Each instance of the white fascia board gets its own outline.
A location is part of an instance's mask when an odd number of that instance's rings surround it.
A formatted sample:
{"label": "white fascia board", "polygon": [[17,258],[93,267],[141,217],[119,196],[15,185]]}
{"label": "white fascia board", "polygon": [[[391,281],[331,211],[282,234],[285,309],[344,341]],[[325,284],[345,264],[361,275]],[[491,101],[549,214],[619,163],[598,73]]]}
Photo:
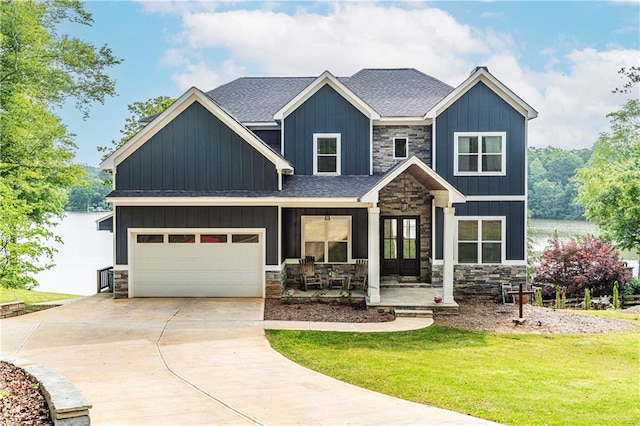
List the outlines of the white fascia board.
{"label": "white fascia board", "polygon": [[526,195],[467,195],[465,199],[469,202],[480,201],[526,201],[527,197]]}
{"label": "white fascia board", "polygon": [[236,120],[220,107],[209,97],[196,87],[192,87],[179,98],[168,108],[160,114],[126,143],[111,154],[100,165],[101,169],[112,170],[142,145],[166,126],[172,120],[188,108],[192,104],[197,101],[211,113],[240,136],[255,149],[275,165],[277,170],[282,170],[287,174],[293,174],[293,166],[272,151],[245,126]]}
{"label": "white fascia board", "polygon": [[428,125],[432,124],[432,118],[426,118],[422,116],[416,117],[381,117],[380,119],[374,120],[374,126],[391,125]]}
{"label": "white fascia board", "polygon": [[458,99],[462,96],[478,82],[481,81],[505,101],[524,116],[527,120],[536,118],[538,114],[536,110],[529,105],[490,73],[482,68],[480,68],[425,114],[424,118],[434,118],[449,107]]}
{"label": "white fascia board", "polygon": [[275,122],[243,122],[242,124],[247,127],[251,129],[262,129],[264,128],[265,130],[276,129],[280,127],[280,124],[274,121]]}
{"label": "white fascia board", "polygon": [[375,120],[380,118],[380,114],[370,106],[347,87],[328,71],[325,71],[303,90],[278,111],[274,115],[274,121],[282,120],[294,111],[321,88],[327,84],[335,90],[346,99],[368,118]]}
{"label": "white fascia board", "polygon": [[448,182],[415,156],[413,156],[402,165],[403,166],[397,168],[392,172],[388,174],[375,186],[360,199],[364,202],[374,203],[378,201],[378,192],[411,166],[415,165],[419,167],[428,175],[446,190],[449,203],[466,203],[466,197]]}
{"label": "white fascia board", "polygon": [[318,198],[318,197],[301,198],[285,197],[108,197],[107,200],[119,206],[269,206],[334,208],[355,207],[362,208],[367,207],[364,202],[355,197]]}

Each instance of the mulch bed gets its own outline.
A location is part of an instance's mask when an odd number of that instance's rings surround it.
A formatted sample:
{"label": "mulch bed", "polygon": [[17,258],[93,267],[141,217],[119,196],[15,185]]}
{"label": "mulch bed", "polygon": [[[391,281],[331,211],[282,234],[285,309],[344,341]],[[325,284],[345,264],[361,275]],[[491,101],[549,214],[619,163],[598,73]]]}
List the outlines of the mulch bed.
{"label": "mulch bed", "polygon": [[0,361],[0,425],[5,426],[12,426],[21,425],[30,426],[53,425],[48,407],[44,398],[41,392],[39,383],[21,369],[9,363]]}
{"label": "mulch bed", "polygon": [[395,320],[395,316],[390,313],[379,313],[375,311],[368,311],[364,302],[355,302],[350,304],[337,301],[319,301],[293,300],[286,302],[282,299],[265,299],[264,320],[307,321],[336,322],[356,323],[375,322],[386,322]]}

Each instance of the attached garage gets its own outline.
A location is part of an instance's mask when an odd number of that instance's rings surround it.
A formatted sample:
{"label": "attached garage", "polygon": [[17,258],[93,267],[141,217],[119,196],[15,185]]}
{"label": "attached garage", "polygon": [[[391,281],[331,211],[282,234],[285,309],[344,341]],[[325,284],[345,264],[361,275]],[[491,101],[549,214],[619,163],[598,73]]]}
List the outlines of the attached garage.
{"label": "attached garage", "polygon": [[242,229],[209,229],[196,231],[187,229],[172,230],[160,229],[139,229],[130,231],[130,263],[129,297],[264,297],[264,266],[265,262],[264,239],[264,230]]}

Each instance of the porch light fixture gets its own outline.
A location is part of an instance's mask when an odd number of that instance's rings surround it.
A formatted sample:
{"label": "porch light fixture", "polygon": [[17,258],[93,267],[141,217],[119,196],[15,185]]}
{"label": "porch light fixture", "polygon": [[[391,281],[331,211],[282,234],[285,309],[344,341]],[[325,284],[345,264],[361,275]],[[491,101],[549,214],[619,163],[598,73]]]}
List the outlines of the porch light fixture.
{"label": "porch light fixture", "polygon": [[400,206],[400,210],[403,212],[406,212],[408,209],[408,203],[403,201]]}
{"label": "porch light fixture", "polygon": [[326,221],[330,221],[330,215],[326,214],[324,220]]}

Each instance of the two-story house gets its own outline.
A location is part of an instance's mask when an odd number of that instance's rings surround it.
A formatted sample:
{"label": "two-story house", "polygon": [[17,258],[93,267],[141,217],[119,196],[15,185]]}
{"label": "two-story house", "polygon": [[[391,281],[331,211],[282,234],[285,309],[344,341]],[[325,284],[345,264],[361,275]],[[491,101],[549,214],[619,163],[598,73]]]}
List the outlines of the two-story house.
{"label": "two-story house", "polygon": [[349,77],[336,77],[327,71],[317,77],[240,78],[206,93],[192,87],[107,159],[100,166],[113,172],[114,191],[107,198],[114,206],[114,215],[99,224],[102,229],[113,229],[115,297],[280,297],[285,283],[294,280],[298,259],[314,255],[317,265],[345,272],[359,259],[368,259],[368,303],[380,303],[380,281],[386,277],[415,280],[442,287],[444,303],[454,304],[454,294],[500,294],[501,284],[526,279],[527,122],[538,113],[483,67],[477,67],[465,81],[455,88],[414,69],[364,69]]}

